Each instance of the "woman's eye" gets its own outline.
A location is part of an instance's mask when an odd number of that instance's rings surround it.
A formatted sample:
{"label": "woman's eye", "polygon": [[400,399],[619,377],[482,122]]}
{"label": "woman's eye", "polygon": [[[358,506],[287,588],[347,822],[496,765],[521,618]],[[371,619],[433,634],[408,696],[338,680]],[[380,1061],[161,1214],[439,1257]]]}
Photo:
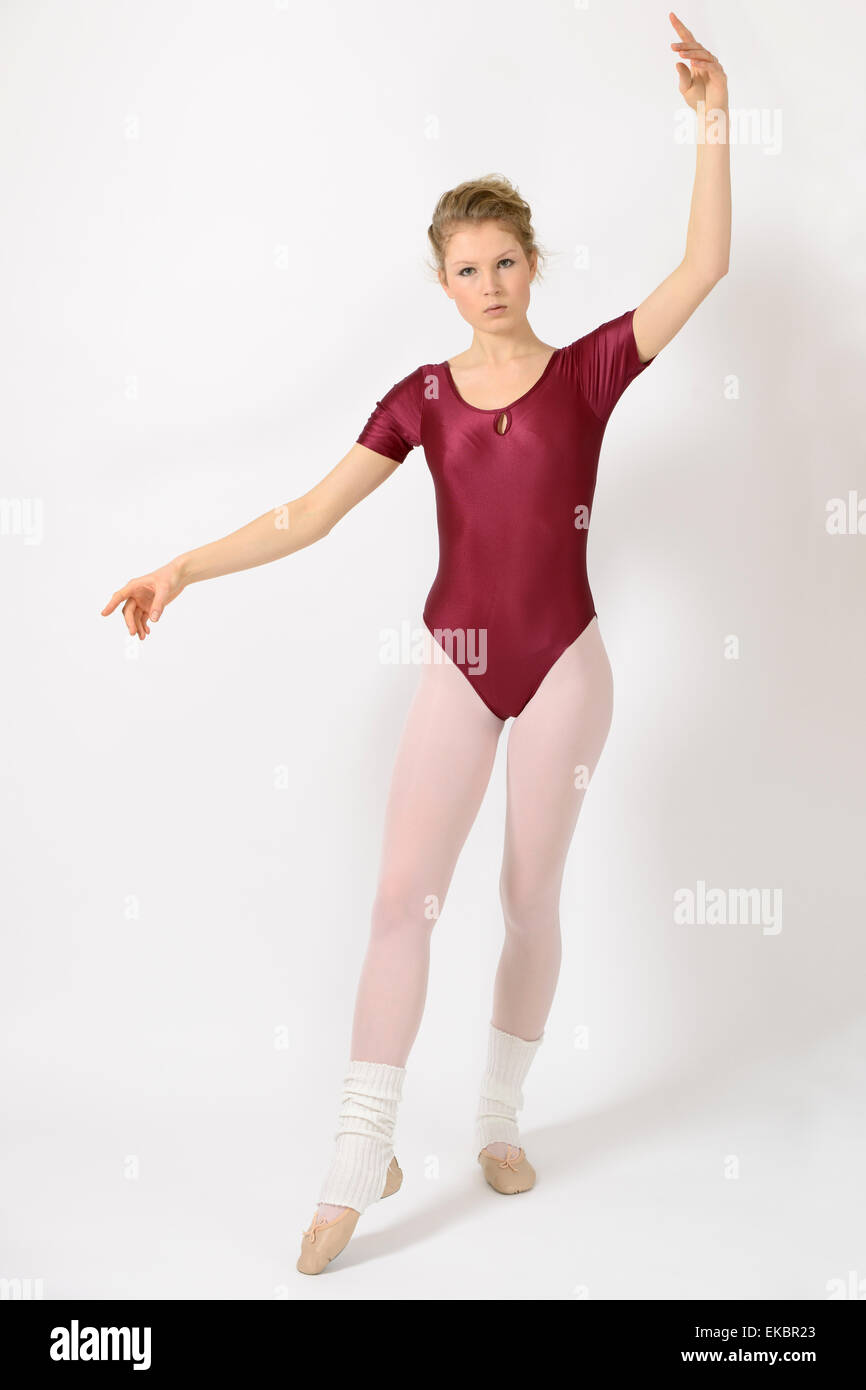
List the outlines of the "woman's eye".
{"label": "woman's eye", "polygon": [[[510,266],[515,263],[513,258],[507,257],[503,257],[498,263],[499,266],[505,265]],[[464,277],[468,271],[474,270],[474,267],[464,267],[458,274],[459,277]]]}

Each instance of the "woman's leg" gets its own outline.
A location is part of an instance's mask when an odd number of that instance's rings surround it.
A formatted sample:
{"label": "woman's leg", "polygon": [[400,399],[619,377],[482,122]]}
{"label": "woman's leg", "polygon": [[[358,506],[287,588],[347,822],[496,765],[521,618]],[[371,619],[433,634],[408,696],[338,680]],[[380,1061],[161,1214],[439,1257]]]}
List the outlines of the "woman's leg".
{"label": "woman's leg", "polygon": [[[501,1054],[504,1086],[528,1065],[530,1053],[519,1044],[540,1040],[554,996],[561,960],[559,902],[565,862],[588,782],[601,755],[613,716],[613,674],[596,617],[551,667],[538,689],[510,728],[507,753],[507,802],[505,840],[500,886],[506,936],[495,979],[492,1020],[494,1050]],[[505,1123],[502,1141],[488,1145],[500,1159],[506,1156],[505,1135],[512,1127]],[[502,1088],[494,1083],[487,1088],[495,1094]],[[499,1033],[508,1034],[514,1041],[503,1040]]]}
{"label": "woman's leg", "polygon": [[[426,634],[426,659],[398,747],[385,815],[384,836],[370,935],[356,999],[351,1049],[352,1060],[382,1064],[404,1068],[420,1025],[427,992],[431,933],[446,896],[460,850],[475,819],[488,784],[503,723],[484,704],[464,675]],[[325,1220],[337,1215],[343,1208],[322,1202],[318,1211]]]}
{"label": "woman's leg", "polygon": [[503,721],[492,713],[473,690],[468,679],[449,659],[425,663],[398,749],[387,805],[378,885],[372,912],[371,932],[357,995],[352,1040],[352,1057],[404,1067],[421,1022],[426,995],[431,931],[444,903],[460,850],[476,817],[490,777]]}

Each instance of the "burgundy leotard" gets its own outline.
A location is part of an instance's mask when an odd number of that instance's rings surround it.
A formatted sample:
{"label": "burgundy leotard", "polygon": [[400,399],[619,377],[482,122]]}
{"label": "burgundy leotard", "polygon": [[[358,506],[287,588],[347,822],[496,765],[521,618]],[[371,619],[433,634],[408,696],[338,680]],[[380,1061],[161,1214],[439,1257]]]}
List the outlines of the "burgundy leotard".
{"label": "burgundy leotard", "polygon": [[520,713],[558,657],[580,634],[596,613],[586,571],[587,526],[593,499],[600,448],[607,420],[625,388],[654,358],[639,360],[630,310],[553,353],[537,383],[506,408],[485,410],[468,404],[458,392],[447,362],[419,367],[395,384],[376,405],[357,441],[399,463],[413,447],[422,444],[434,482],[439,534],[439,567],[422,612],[425,625],[471,683],[488,708],[502,720]]}

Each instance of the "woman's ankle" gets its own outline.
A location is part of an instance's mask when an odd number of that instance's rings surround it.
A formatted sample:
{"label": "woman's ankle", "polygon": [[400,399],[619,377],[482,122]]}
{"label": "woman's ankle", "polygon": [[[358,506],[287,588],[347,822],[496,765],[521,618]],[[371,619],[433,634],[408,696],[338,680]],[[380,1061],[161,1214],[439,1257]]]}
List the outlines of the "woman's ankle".
{"label": "woman's ankle", "polygon": [[347,1209],[345,1206],[337,1206],[332,1204],[320,1203],[317,1208],[316,1217],[316,1224],[330,1221],[335,1219],[342,1215]]}
{"label": "woman's ankle", "polygon": [[509,1153],[513,1154],[518,1145],[497,1141],[486,1145],[484,1151],[496,1158],[505,1160]]}

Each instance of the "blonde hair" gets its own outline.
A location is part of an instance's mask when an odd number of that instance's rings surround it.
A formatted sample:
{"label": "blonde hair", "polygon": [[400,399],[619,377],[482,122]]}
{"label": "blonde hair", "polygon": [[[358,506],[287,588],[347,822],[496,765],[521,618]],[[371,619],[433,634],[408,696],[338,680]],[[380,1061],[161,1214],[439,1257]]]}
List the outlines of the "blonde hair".
{"label": "blonde hair", "polygon": [[517,187],[502,175],[492,174],[480,178],[466,181],[440,195],[427,234],[436,261],[429,267],[437,274],[445,274],[445,255],[448,242],[461,223],[476,224],[490,220],[506,222],[512,229],[528,261],[534,251],[538,257],[536,277],[542,279],[541,264],[545,254],[536,239],[531,222],[531,207],[520,195]]}

